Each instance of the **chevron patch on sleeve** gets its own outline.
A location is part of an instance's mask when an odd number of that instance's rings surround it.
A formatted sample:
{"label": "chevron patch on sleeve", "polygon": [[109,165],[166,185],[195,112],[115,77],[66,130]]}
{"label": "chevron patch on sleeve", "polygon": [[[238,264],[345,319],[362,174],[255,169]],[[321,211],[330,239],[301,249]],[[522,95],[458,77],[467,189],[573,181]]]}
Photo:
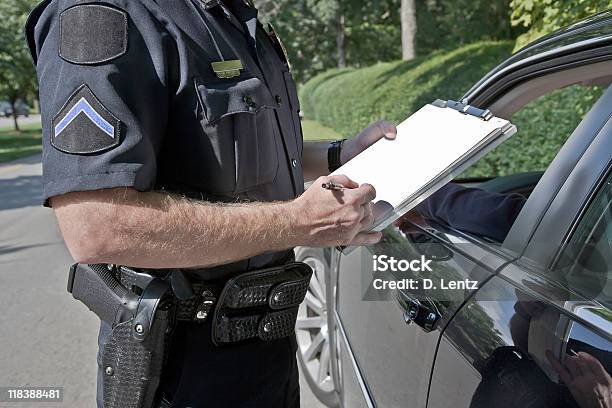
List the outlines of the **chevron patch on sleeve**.
{"label": "chevron patch on sleeve", "polygon": [[121,123],[96,97],[87,85],[81,85],[52,120],[51,139],[51,145],[63,152],[73,154],[90,154],[102,152],[118,146],[121,142]]}

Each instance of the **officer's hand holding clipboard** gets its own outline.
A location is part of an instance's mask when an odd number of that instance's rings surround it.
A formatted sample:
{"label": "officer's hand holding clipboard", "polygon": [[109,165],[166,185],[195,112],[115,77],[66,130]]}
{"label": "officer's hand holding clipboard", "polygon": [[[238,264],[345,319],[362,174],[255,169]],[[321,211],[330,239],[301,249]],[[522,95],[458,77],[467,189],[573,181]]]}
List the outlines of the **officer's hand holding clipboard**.
{"label": "officer's hand holding clipboard", "polygon": [[517,128],[506,119],[495,117],[491,112],[456,102],[438,100],[430,104],[426,105],[399,125],[397,129],[398,138],[382,139],[375,143],[334,172],[332,176],[343,175],[360,184],[371,184],[378,191],[374,206],[374,221],[370,231],[381,231],[417,205],[491,150],[516,133]]}

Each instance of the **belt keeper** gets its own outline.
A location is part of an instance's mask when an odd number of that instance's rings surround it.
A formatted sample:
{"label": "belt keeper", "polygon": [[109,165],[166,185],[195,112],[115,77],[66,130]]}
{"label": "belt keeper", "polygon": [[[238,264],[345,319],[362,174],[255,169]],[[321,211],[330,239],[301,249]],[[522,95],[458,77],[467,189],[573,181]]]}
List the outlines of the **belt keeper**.
{"label": "belt keeper", "polygon": [[204,290],[202,293],[200,303],[199,301],[198,305],[195,310],[194,321],[201,323],[205,322],[211,311],[217,299],[212,291],[208,290]]}

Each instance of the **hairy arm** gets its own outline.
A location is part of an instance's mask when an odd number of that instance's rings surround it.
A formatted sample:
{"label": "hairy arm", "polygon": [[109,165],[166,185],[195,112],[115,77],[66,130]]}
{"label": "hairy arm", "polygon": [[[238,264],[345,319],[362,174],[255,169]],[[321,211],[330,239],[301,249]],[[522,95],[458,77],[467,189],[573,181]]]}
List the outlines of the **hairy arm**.
{"label": "hairy arm", "polygon": [[134,267],[159,269],[172,267],[177,268],[208,267],[229,263],[270,251],[279,251],[301,245],[319,246],[338,245],[342,242],[360,244],[378,241],[379,235],[361,233],[372,221],[368,211],[369,203],[375,194],[370,186],[355,187],[339,196],[320,188],[306,193],[299,199],[290,202],[222,205],[195,201],[163,193],[148,192],[143,193],[127,188],[71,193],[51,198],[60,229],[73,258],[80,263],[103,263],[127,265]]}
{"label": "hairy arm", "polygon": [[204,267],[227,263],[268,251],[288,249],[294,243],[297,233],[291,229],[297,225],[287,204],[235,205],[218,205],[198,202],[162,193],[141,193],[131,189],[113,189],[88,192],[72,193],[53,198],[52,203],[60,228],[72,255],[80,263],[113,263],[145,268],[192,267]]}

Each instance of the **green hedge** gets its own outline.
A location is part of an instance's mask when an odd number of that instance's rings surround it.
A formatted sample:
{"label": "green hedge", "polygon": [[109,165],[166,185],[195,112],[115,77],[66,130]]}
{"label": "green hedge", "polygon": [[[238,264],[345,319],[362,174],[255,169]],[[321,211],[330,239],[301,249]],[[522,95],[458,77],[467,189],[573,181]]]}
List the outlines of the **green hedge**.
{"label": "green hedge", "polygon": [[[306,118],[315,120],[345,136],[354,135],[370,123],[383,118],[398,123],[425,104],[435,99],[458,99],[486,73],[510,55],[514,44],[510,42],[482,42],[459,48],[450,52],[439,52],[407,62],[384,63],[361,69],[332,70],[315,77],[304,85],[300,91],[303,112]],[[519,134],[484,158],[467,172],[465,176],[492,176],[545,169],[560,147],[601,92],[601,89],[574,86],[547,95],[529,104],[512,119],[519,128]]]}
{"label": "green hedge", "polygon": [[517,125],[519,132],[509,140],[482,159],[465,173],[465,176],[499,176],[531,171],[541,171],[545,170],[561,147],[594,103],[602,93],[602,89],[596,87],[586,88],[576,85],[568,88],[552,92],[528,104],[511,119]]}

